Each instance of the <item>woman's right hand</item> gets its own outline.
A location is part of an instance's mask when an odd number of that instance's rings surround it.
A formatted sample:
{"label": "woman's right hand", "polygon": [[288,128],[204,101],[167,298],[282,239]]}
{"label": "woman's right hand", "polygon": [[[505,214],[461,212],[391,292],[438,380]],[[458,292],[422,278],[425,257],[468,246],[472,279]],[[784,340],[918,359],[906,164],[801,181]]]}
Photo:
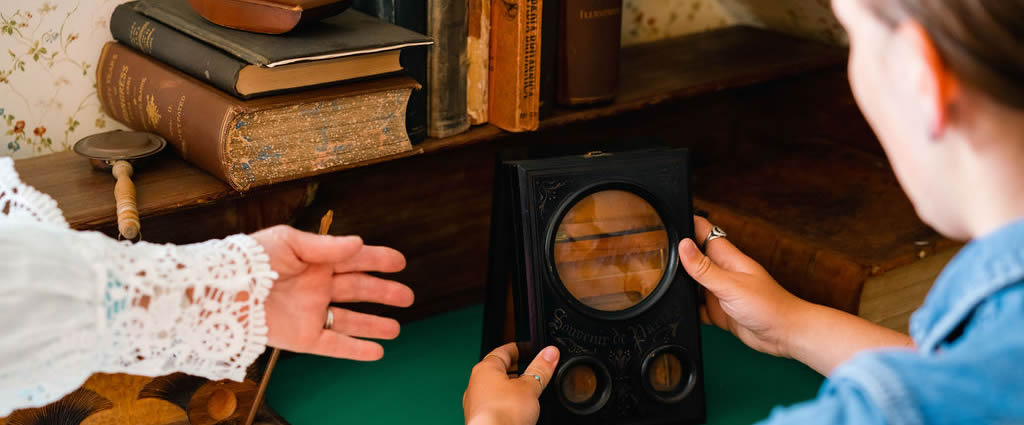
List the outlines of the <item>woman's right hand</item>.
{"label": "woman's right hand", "polygon": [[[778,356],[791,357],[787,345],[787,335],[796,313],[813,305],[791,294],[779,285],[760,264],[744,254],[725,238],[715,238],[705,248],[706,255],[701,252],[693,240],[685,239],[679,245],[680,259],[687,272],[705,288],[705,305],[700,308],[701,319],[706,323],[713,324],[734,334],[746,344],[759,351]],[[695,235],[709,235],[713,225],[702,217],[694,216]]]}

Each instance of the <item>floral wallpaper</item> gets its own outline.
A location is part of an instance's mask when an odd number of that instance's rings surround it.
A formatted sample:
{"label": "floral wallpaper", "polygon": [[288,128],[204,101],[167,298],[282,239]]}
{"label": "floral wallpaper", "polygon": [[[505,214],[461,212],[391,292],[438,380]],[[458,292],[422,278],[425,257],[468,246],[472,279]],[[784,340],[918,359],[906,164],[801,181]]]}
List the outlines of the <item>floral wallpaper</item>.
{"label": "floral wallpaper", "polygon": [[0,155],[20,158],[67,150],[75,141],[89,134],[121,127],[103,114],[95,94],[95,65],[102,44],[110,39],[107,19],[120,0],[18,0],[0,4]]}
{"label": "floral wallpaper", "polygon": [[733,24],[733,19],[719,4],[716,0],[623,0],[622,45],[629,45],[659,40],[726,26]]}
{"label": "floral wallpaper", "polygon": [[831,11],[830,0],[624,0],[622,35],[622,44],[627,45],[646,42],[733,25],[743,24],[773,29],[834,44],[847,44],[846,35]]}
{"label": "floral wallpaper", "polygon": [[717,0],[724,11],[730,15],[732,22],[743,23],[777,30],[830,43],[844,45],[848,44],[847,34],[833,14],[830,0]]}

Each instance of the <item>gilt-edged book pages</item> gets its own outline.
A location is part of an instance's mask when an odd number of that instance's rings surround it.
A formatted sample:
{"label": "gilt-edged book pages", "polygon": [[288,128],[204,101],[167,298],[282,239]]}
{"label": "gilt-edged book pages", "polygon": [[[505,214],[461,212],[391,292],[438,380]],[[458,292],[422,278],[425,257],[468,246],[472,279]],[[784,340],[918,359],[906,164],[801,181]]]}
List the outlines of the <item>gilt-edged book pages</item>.
{"label": "gilt-edged book pages", "polygon": [[97,93],[104,110],[113,118],[133,129],[154,132],[164,137],[184,159],[228,183],[239,192],[256,187],[321,174],[345,168],[357,163],[408,152],[413,149],[407,134],[405,123],[407,103],[411,92],[420,87],[414,80],[404,76],[388,77],[296,93],[245,100],[233,97],[121,44],[110,42],[104,47],[97,65]]}

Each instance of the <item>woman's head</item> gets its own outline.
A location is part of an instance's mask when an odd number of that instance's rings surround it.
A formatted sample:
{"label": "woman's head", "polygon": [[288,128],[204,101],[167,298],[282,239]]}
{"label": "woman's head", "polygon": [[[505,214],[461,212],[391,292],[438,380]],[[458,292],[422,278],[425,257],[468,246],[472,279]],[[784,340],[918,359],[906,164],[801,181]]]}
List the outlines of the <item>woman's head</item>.
{"label": "woman's head", "polygon": [[984,230],[977,212],[967,207],[984,197],[998,198],[998,191],[988,196],[983,192],[1006,175],[1009,164],[1024,169],[1024,124],[1024,0],[833,0],[834,9],[850,34],[851,48],[849,75],[859,105],[879,137],[901,182],[922,218],[939,231],[953,237],[967,238]]}

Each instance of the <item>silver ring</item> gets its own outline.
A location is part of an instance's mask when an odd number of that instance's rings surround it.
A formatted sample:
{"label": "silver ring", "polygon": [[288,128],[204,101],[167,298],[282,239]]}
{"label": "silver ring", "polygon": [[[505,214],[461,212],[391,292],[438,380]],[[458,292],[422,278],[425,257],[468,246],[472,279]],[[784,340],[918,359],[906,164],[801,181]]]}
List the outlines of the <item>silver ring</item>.
{"label": "silver ring", "polygon": [[525,375],[521,375],[521,377],[528,376],[535,378],[538,383],[542,383],[542,380],[540,376],[536,374],[523,374]]}
{"label": "silver ring", "polygon": [[328,306],[326,320],[323,326],[324,329],[330,329],[333,327],[334,321],[334,315],[332,309]]}
{"label": "silver ring", "polygon": [[713,226],[713,227],[708,235],[705,239],[702,245],[706,248],[708,243],[712,240],[719,238],[725,238],[728,234],[718,226]]}

